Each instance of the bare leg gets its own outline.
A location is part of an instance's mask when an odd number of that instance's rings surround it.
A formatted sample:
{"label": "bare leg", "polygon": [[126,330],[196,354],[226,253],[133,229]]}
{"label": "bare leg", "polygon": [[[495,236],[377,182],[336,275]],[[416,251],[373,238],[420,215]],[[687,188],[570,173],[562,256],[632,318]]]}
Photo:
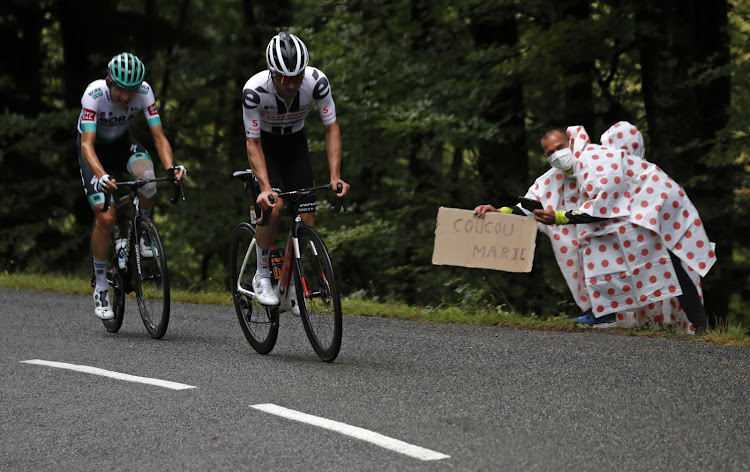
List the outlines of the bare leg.
{"label": "bare leg", "polygon": [[[154,205],[156,190],[156,183],[151,183],[144,186],[139,189],[139,206],[142,214],[149,217],[151,216],[151,211]],[[138,179],[151,179],[155,178],[153,162],[148,159],[137,159],[132,162],[129,172]]]}
{"label": "bare leg", "polygon": [[95,216],[96,224],[91,237],[92,253],[95,258],[102,260],[107,260],[110,249],[110,239],[115,223],[115,210],[113,206],[110,206],[109,210],[105,212],[100,211],[102,204],[92,207]]}

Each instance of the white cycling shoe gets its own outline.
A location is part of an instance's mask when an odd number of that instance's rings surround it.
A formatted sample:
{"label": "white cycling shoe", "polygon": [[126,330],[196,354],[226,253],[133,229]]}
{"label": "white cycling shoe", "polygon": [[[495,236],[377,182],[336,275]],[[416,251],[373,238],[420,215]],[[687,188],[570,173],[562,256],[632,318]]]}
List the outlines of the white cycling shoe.
{"label": "white cycling shoe", "polygon": [[292,281],[290,284],[288,292],[288,296],[283,299],[280,308],[280,312],[290,312],[296,316],[300,316],[300,311],[294,282]]}
{"label": "white cycling shoe", "polygon": [[255,297],[259,304],[266,306],[274,306],[279,305],[280,301],[272,285],[270,277],[258,277],[257,272],[252,279],[252,285]]}
{"label": "white cycling shoe", "polygon": [[139,246],[141,257],[146,258],[154,258],[154,253],[150,239],[150,238],[145,231],[140,237]]}
{"label": "white cycling shoe", "polygon": [[93,296],[95,303],[95,315],[100,319],[105,320],[109,320],[115,318],[114,312],[111,307],[109,290],[105,290],[100,292],[95,290]]}

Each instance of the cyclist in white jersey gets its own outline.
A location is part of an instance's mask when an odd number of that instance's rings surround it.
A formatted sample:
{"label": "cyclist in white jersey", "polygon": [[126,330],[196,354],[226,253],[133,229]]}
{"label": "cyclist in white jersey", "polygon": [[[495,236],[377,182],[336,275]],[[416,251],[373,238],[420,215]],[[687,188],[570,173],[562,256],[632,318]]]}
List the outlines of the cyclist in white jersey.
{"label": "cyclist in white jersey", "polygon": [[[107,171],[126,171],[139,179],[155,178],[153,160],[146,150],[130,133],[131,122],[141,111],[147,119],[161,163],[182,182],[186,177],[186,169],[182,166],[174,166],[171,146],[164,133],[156,106],[153,92],[149,84],[144,81],[145,65],[133,54],[123,52],[110,60],[106,78],[94,81],[88,85],[81,99],[82,110],[78,120],[77,150],[84,190],[95,216],[96,224],[91,236],[91,243],[95,274],[95,315],[102,319],[112,319],[114,315],[110,302],[108,284],[106,275],[111,233],[115,224],[115,209],[113,204],[106,212],[100,212],[105,198],[103,191],[117,189],[116,180]],[[150,217],[156,192],[156,183],[144,185],[139,191],[140,210],[144,216]],[[141,235],[140,249],[143,257],[152,257],[146,235]]]}
{"label": "cyclist in white jersey", "polygon": [[[269,251],[277,235],[276,230],[283,204],[277,194],[283,186],[286,190],[315,186],[304,125],[306,118],[316,104],[325,129],[325,139],[331,185],[334,190],[341,183],[343,191],[336,196],[343,197],[350,187],[340,176],[342,150],[340,133],[328,78],[320,69],[308,66],[309,58],[307,48],[297,36],[283,31],[272,38],[266,49],[267,69],[252,76],[243,87],[243,117],[246,136],[246,145],[249,163],[258,180],[260,191],[256,203],[265,211],[271,210],[267,226],[257,226],[257,270],[253,280],[253,289],[260,304],[271,306],[278,305],[280,300],[273,290],[270,278]],[[315,197],[311,195],[297,201],[303,222],[311,227],[314,223]],[[297,314],[298,308],[293,306],[291,310]],[[274,197],[274,204],[269,199],[270,195]],[[290,299],[296,300],[292,292]]]}

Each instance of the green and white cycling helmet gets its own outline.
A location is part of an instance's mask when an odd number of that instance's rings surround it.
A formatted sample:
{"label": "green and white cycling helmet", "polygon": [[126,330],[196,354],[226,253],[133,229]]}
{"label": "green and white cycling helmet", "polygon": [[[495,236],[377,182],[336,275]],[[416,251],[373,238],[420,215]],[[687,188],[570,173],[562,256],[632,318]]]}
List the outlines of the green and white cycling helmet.
{"label": "green and white cycling helmet", "polygon": [[143,81],[145,76],[145,66],[139,58],[131,53],[123,52],[112,58],[108,65],[108,76],[111,82],[123,89],[134,89],[139,87]]}

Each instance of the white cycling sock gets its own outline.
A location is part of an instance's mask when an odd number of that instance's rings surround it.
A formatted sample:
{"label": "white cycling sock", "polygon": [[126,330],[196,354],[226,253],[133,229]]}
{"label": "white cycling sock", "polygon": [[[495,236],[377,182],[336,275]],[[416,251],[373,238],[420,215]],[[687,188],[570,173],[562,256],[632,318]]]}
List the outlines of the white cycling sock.
{"label": "white cycling sock", "polygon": [[107,270],[108,262],[105,260],[103,261],[93,257],[93,261],[95,274],[95,287],[98,292],[105,291],[109,289],[109,284],[107,280]]}
{"label": "white cycling sock", "polygon": [[257,261],[257,267],[256,272],[259,278],[271,278],[271,272],[269,264],[270,250],[266,249],[265,250],[256,245]]}

